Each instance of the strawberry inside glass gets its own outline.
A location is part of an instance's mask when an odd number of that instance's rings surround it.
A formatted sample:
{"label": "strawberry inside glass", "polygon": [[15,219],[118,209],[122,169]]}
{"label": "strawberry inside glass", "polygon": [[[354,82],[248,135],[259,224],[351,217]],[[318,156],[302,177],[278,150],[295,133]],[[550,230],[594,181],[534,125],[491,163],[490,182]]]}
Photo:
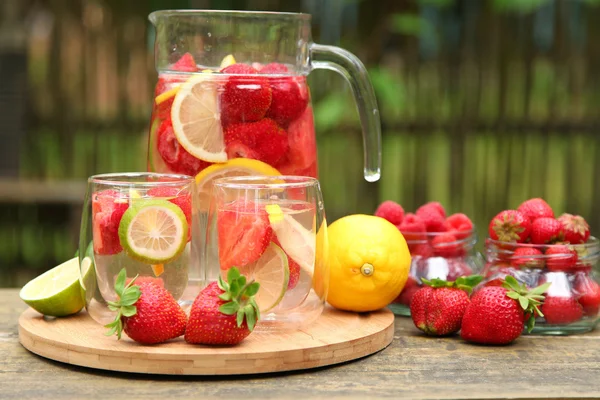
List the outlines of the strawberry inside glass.
{"label": "strawberry inside glass", "polygon": [[221,68],[200,68],[190,53],[186,53],[169,67],[167,72],[161,72],[155,88],[149,146],[148,169],[155,172],[184,174],[195,176],[212,165],[224,165],[228,160],[239,158],[254,160],[247,165],[249,169],[257,169],[258,175],[264,163],[282,175],[317,176],[317,154],[313,115],[310,103],[310,95],[305,76],[293,73],[292,67],[279,63],[259,64],[234,63],[232,57],[223,60],[225,66]]}

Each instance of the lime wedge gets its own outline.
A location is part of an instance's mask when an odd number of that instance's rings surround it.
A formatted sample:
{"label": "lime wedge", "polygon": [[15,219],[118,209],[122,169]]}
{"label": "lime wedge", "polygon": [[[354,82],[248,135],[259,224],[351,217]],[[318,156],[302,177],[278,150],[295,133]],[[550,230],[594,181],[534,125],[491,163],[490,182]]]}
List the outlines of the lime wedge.
{"label": "lime wedge", "polygon": [[84,301],[81,295],[79,264],[79,259],[75,257],[51,269],[27,283],[21,290],[19,295],[22,300],[32,308],[44,315],[57,317],[61,317],[77,313],[84,307]]}
{"label": "lime wedge", "polygon": [[184,213],[178,206],[166,200],[158,199],[137,199],[124,214],[119,225],[119,236],[121,244],[129,256],[139,261],[150,264],[164,264],[174,260],[184,251],[187,240],[188,226]]}
{"label": "lime wedge", "polygon": [[280,247],[273,243],[270,243],[263,255],[256,261],[253,274],[254,280],[260,283],[260,288],[255,298],[261,312],[268,312],[279,304],[283,298],[287,289],[289,278],[289,268],[287,256]]}

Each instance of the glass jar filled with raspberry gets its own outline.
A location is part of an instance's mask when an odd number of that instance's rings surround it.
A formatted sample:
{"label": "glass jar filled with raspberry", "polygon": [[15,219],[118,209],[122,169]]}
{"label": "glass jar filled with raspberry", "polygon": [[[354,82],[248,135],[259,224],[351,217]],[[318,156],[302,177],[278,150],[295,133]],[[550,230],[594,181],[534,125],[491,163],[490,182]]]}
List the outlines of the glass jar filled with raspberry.
{"label": "glass jar filled with raspberry", "polygon": [[153,12],[149,18],[156,28],[155,61],[158,73],[149,139],[148,166],[149,171],[178,173],[196,176],[201,206],[207,204],[212,181],[216,178],[244,175],[289,175],[318,177],[316,141],[310,91],[306,79],[312,69],[329,69],[341,73],[349,82],[354,94],[362,125],[365,146],[364,175],[367,181],[376,181],[380,174],[381,137],[379,115],[373,89],[364,66],[357,57],[340,48],[312,43],[311,35],[311,16],[306,14],[260,12],[172,10]]}
{"label": "glass jar filled with raspberry", "polygon": [[599,318],[600,306],[600,289],[595,272],[600,256],[600,240],[590,235],[589,226],[583,217],[566,213],[556,218],[552,209],[544,200],[536,198],[525,201],[515,210],[506,210],[501,212],[492,219],[489,226],[489,237],[485,244],[487,262],[483,270],[484,280],[480,285],[502,285],[505,277],[510,275],[531,288],[550,282],[540,309],[542,315],[537,315],[535,325],[531,333],[536,334],[563,335],[586,332],[593,330]]}
{"label": "glass jar filled with raspberry", "polygon": [[412,259],[410,273],[404,288],[397,298],[387,307],[397,315],[410,316],[410,302],[415,292],[422,287],[422,279],[441,279],[449,281],[453,281],[462,276],[468,276],[478,272],[483,264],[482,258],[474,249],[477,239],[475,227],[467,215],[458,213],[447,216],[444,208],[439,202],[430,202],[419,207],[415,213],[405,213],[403,208],[398,204],[392,201],[385,201],[376,210],[375,215],[382,217],[397,226],[407,242]]}

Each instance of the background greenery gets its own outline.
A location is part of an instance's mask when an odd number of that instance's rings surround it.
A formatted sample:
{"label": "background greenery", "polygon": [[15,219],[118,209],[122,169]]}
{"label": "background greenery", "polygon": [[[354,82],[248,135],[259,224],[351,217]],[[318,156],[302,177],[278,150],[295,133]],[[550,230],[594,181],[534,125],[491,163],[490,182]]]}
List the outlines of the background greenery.
{"label": "background greenery", "polygon": [[95,0],[2,0],[0,14],[0,170],[0,286],[17,286],[74,254],[85,177],[95,173],[145,169],[146,137],[154,80],[152,30],[145,17],[153,10],[167,8],[199,8],[301,11],[313,14],[313,35],[316,42],[343,46],[358,55],[367,66],[378,97],[384,131],[382,180],[372,185],[362,179],[362,142],[351,95],[342,77],[327,71],[316,71],[310,75],[318,132],[320,173],[329,221],[350,213],[372,213],[381,200],[394,199],[411,211],[427,200],[440,200],[450,212],[464,211],[476,221],[483,238],[488,220],[502,209],[514,207],[529,197],[544,196],[559,214],[565,211],[585,215],[595,231],[600,228],[599,126],[600,90],[600,0],[153,0],[141,1]]}

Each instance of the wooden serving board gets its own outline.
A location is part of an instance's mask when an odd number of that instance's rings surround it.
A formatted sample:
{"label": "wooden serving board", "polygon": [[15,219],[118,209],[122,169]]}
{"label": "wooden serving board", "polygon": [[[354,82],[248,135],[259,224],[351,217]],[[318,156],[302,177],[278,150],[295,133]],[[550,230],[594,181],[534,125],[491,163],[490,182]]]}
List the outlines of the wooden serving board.
{"label": "wooden serving board", "polygon": [[144,346],[132,341],[125,334],[120,341],[113,337],[104,336],[105,329],[84,312],[65,318],[46,320],[33,309],[26,309],[19,318],[19,338],[22,345],[30,351],[43,357],[70,364],[99,369],[128,372],[179,375],[231,375],[265,373],[313,368],[339,363],[363,357],[384,349],[392,342],[394,331],[394,314],[386,309],[371,313],[359,314],[340,311],[327,307],[321,317],[311,325],[303,330],[273,333],[256,331],[240,344],[232,347],[211,347],[188,344],[181,338],[155,346]]}

